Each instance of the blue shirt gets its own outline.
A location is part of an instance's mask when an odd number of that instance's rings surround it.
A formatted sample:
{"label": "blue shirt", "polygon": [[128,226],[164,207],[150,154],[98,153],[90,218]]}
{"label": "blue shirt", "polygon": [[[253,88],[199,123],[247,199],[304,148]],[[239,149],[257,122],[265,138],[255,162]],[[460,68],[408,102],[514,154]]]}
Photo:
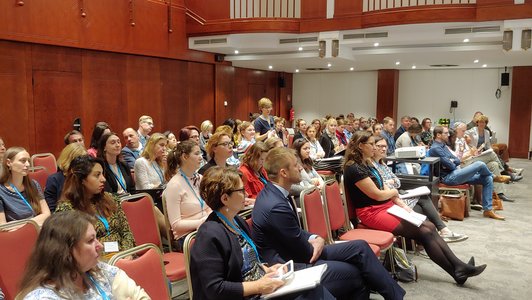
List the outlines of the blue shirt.
{"label": "blue shirt", "polygon": [[430,157],[439,157],[441,165],[440,173],[440,177],[444,178],[446,176],[457,168],[460,164],[460,159],[455,156],[444,143],[440,142],[441,141],[434,140],[432,145],[430,149]]}
{"label": "blue shirt", "polygon": [[395,150],[395,140],[392,134],[388,133],[386,130],[382,130],[381,132],[381,136],[385,139],[388,145],[387,154],[387,156],[390,155],[394,154]]}

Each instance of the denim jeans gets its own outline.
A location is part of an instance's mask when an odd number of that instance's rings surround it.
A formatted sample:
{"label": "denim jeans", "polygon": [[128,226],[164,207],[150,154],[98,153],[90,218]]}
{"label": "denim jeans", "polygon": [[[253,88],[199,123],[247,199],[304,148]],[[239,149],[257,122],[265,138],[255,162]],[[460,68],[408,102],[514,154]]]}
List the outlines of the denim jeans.
{"label": "denim jeans", "polygon": [[450,173],[444,178],[443,178],[442,182],[447,185],[474,184],[482,184],[482,205],[484,211],[488,211],[492,210],[492,203],[493,181],[493,175],[484,162],[478,161],[465,167],[457,169]]}

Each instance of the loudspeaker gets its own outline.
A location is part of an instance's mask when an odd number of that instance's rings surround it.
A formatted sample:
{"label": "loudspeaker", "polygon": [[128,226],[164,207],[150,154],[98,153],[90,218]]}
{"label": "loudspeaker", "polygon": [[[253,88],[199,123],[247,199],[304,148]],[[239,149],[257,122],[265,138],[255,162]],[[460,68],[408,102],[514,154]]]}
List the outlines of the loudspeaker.
{"label": "loudspeaker", "polygon": [[523,50],[527,50],[531,48],[532,31],[531,29],[527,29],[522,31],[521,42],[521,47]]}
{"label": "loudspeaker", "polygon": [[456,101],[451,101],[451,108],[457,108],[458,106],[458,102]]}
{"label": "loudspeaker", "polygon": [[511,30],[507,30],[503,32],[503,46],[502,44],[503,50],[504,50],[508,51],[512,49],[513,35],[513,31]]}
{"label": "loudspeaker", "polygon": [[225,55],[221,54],[215,54],[215,61],[218,62],[223,62],[225,57]]}
{"label": "loudspeaker", "polygon": [[508,73],[501,73],[501,86],[509,86],[509,84],[510,74]]}
{"label": "loudspeaker", "polygon": [[283,77],[279,77],[278,80],[278,86],[281,88],[285,88],[286,86],[285,78]]}

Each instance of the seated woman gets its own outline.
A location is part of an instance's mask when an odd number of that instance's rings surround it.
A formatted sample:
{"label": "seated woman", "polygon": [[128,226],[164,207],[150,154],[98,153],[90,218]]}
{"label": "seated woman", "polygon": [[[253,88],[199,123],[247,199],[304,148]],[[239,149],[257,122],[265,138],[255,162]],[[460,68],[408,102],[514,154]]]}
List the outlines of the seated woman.
{"label": "seated woman", "polygon": [[[417,198],[410,204],[406,201],[410,208],[412,208],[417,212],[427,216],[427,217],[436,227],[441,237],[447,242],[457,242],[465,240],[469,237],[468,236],[452,232],[444,223],[441,219],[430,197],[425,195]],[[399,189],[401,185],[399,178],[393,173],[383,160],[386,156],[387,150],[387,142],[383,137],[379,136],[375,138],[376,149],[372,164],[378,171],[385,184],[391,189]]]}
{"label": "seated woman", "polygon": [[267,138],[264,142],[265,144],[268,148],[270,150],[274,148],[280,147],[284,147],[283,141],[277,136],[275,135],[270,136],[272,137]]}
{"label": "seated woman", "polygon": [[59,171],[49,176],[47,180],[45,189],[44,194],[45,199],[51,212],[55,211],[57,203],[59,200],[62,193],[63,185],[71,163],[74,158],[84,155],[87,155],[87,152],[82,144],[76,143],[71,144],[63,148],[57,160]]}
{"label": "seated woman", "polygon": [[164,177],[164,171],[163,158],[165,157],[166,153],[167,138],[161,133],[154,133],[149,139],[140,157],[135,162],[134,170],[135,172],[135,186],[137,190],[161,188],[166,184]]}
{"label": "seated woman", "polygon": [[238,144],[237,151],[238,157],[241,157],[255,142],[255,131],[254,126],[250,122],[244,121],[239,127],[240,134],[241,138]]}
{"label": "seated woman", "polygon": [[[3,160],[6,150],[5,144],[1,136],[0,137],[0,165],[2,164]],[[0,169],[1,171],[1,166]]]}
{"label": "seated woman", "polygon": [[398,189],[390,189],[383,181],[377,170],[373,167],[372,160],[375,150],[375,140],[371,133],[364,131],[357,131],[353,136],[346,151],[344,166],[344,176],[346,192],[356,209],[357,216],[362,223],[370,228],[386,231],[412,239],[423,245],[429,257],[450,275],[460,285],[464,284],[469,277],[478,275],[484,271],[487,265],[474,266],[473,259],[467,264],[458,259],[436,230],[434,224],[427,220],[418,227],[402,219],[388,213],[387,210],[395,204],[408,211],[412,210],[398,197]]}
{"label": "seated woman", "polygon": [[80,211],[58,212],[45,221],[27,265],[21,284],[20,292],[16,299],[36,300],[42,299],[150,299],[146,292],[127,276],[125,272],[116,267],[98,261],[99,255],[103,247],[97,238],[94,226],[94,218]]}
{"label": "seated woman", "polygon": [[116,133],[107,133],[100,138],[98,150],[98,156],[104,163],[104,173],[106,181],[105,184],[105,191],[115,194],[119,196],[124,196],[133,193],[135,190],[135,185],[128,167],[121,159],[121,144],[120,139]]}
{"label": "seated woman", "polygon": [[[309,143],[310,149],[310,158],[313,160],[320,159],[324,157],[325,153],[317,137],[317,129],[313,126],[308,126],[305,135],[306,136]],[[296,140],[295,138],[294,141]]]}
{"label": "seated woman", "polygon": [[376,123],[372,125],[373,136],[377,137],[381,136],[381,133],[383,129],[383,125],[379,123]]}
{"label": "seated woman", "polygon": [[95,157],[97,156],[97,153],[98,143],[102,135],[106,133],[110,133],[111,131],[110,127],[109,126],[106,122],[97,122],[93,130],[91,137],[90,146],[87,152],[90,156]]}
{"label": "seated woman", "polygon": [[324,157],[327,158],[334,156],[338,152],[344,150],[344,145],[341,144],[336,135],[337,121],[333,118],[329,118],[326,123],[323,132],[319,141],[325,153]]}
{"label": "seated woman", "polygon": [[[206,147],[207,142],[212,135],[213,128],[213,124],[210,120],[206,120],[202,122],[200,127],[201,131],[200,136],[200,150],[201,148],[203,154],[206,154],[205,145]],[[204,155],[204,159],[208,159],[205,157]]]}
{"label": "seated woman", "polygon": [[293,142],[292,148],[296,151],[296,155],[302,167],[301,172],[301,181],[300,186],[305,189],[315,186],[321,189],[324,185],[324,181],[320,175],[316,171],[313,167],[313,162],[310,156],[311,150],[310,144],[307,140],[303,139],[299,139]]}
{"label": "seated woman", "polygon": [[115,252],[127,250],[135,246],[135,242],[125,215],[120,205],[120,198],[104,191],[104,188],[106,180],[103,174],[103,162],[90,156],[81,156],[74,159],[71,163],[70,169],[66,178],[62,196],[56,209],[56,212],[63,211],[77,210],[88,214],[99,219],[95,224],[96,236],[101,241],[105,242],[104,255],[108,260]]}
{"label": "seated woman", "polygon": [[211,159],[203,166],[202,166],[198,172],[203,175],[205,171],[214,166],[226,166],[228,158],[233,156],[233,143],[230,136],[224,132],[216,132],[209,140],[206,147],[208,154]]}
{"label": "seated woman", "polygon": [[309,127],[306,122],[305,120],[300,118],[301,119],[297,119],[295,125],[297,131],[294,135],[294,140],[301,139],[305,138],[307,129]]}
{"label": "seated woman", "polygon": [[0,176],[0,225],[12,221],[24,219],[31,219],[41,226],[46,218],[50,217],[50,211],[42,193],[41,187],[35,180],[31,180],[28,175],[30,164],[30,155],[23,147],[10,147],[5,153]]}
{"label": "seated woman", "polygon": [[211,211],[199,194],[199,187],[202,176],[195,171],[198,169],[202,160],[201,150],[195,142],[191,141],[185,141],[178,144],[174,150],[168,154],[168,172],[175,174],[169,181],[163,193],[166,202],[168,217],[175,241],[177,240],[178,251],[182,251],[183,242],[187,234],[195,230],[204,222]]}
{"label": "seated woman", "polygon": [[[201,196],[213,210],[204,224],[199,228],[194,246],[191,252],[190,267],[191,276],[195,279],[192,283],[195,300],[213,299],[220,300],[258,299],[260,295],[271,293],[283,285],[284,281],[274,278],[276,271],[281,265],[279,264],[269,267],[262,265],[255,244],[250,237],[248,225],[237,213],[244,208],[245,190],[237,170],[230,168],[213,167],[207,171],[200,185]],[[321,286],[301,294],[289,295],[288,299],[333,299],[332,295]]]}
{"label": "seated woman", "polygon": [[242,159],[242,164],[239,170],[243,173],[242,178],[247,196],[248,197],[254,199],[258,196],[259,193],[264,187],[268,181],[268,177],[266,171],[263,166],[264,161],[269,151],[268,147],[262,142],[258,142],[250,147]]}
{"label": "seated woman", "polygon": [[288,136],[289,136],[288,132],[285,127],[286,120],[284,118],[280,117],[274,117],[275,131],[277,136],[282,140],[283,144],[285,147],[288,146]]}
{"label": "seated woman", "polygon": [[176,137],[174,133],[170,131],[166,131],[162,134],[164,134],[168,141],[167,146],[167,150],[170,151],[174,149],[175,149],[176,145],[177,145],[177,141]]}

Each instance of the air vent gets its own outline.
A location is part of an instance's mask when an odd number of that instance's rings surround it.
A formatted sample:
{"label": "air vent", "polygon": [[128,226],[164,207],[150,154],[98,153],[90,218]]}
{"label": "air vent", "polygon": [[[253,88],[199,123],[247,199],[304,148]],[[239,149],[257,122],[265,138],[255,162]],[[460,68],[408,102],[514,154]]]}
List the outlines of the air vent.
{"label": "air vent", "polygon": [[366,33],[348,34],[344,34],[343,37],[344,40],[355,39],[374,38],[384,38],[388,37],[388,32],[377,32],[375,33]]}
{"label": "air vent", "polygon": [[301,38],[294,38],[280,39],[279,42],[281,44],[286,44],[301,43],[310,42],[314,42],[318,41],[318,38],[316,37],[305,37]]}
{"label": "air vent", "polygon": [[476,33],[495,32],[499,32],[500,30],[500,26],[481,26],[477,27],[473,27],[453,28],[449,28],[445,29],[445,34],[459,34]]}
{"label": "air vent", "polygon": [[450,64],[433,64],[435,65],[430,65],[430,67],[435,67],[439,68],[446,67],[457,67],[460,65]]}
{"label": "air vent", "polygon": [[217,44],[223,44],[227,43],[227,38],[219,38],[215,39],[210,39],[198,40],[194,40],[194,45],[200,45]]}
{"label": "air vent", "polygon": [[330,70],[329,68],[317,67],[315,68],[306,68],[306,70],[311,71],[326,71]]}

